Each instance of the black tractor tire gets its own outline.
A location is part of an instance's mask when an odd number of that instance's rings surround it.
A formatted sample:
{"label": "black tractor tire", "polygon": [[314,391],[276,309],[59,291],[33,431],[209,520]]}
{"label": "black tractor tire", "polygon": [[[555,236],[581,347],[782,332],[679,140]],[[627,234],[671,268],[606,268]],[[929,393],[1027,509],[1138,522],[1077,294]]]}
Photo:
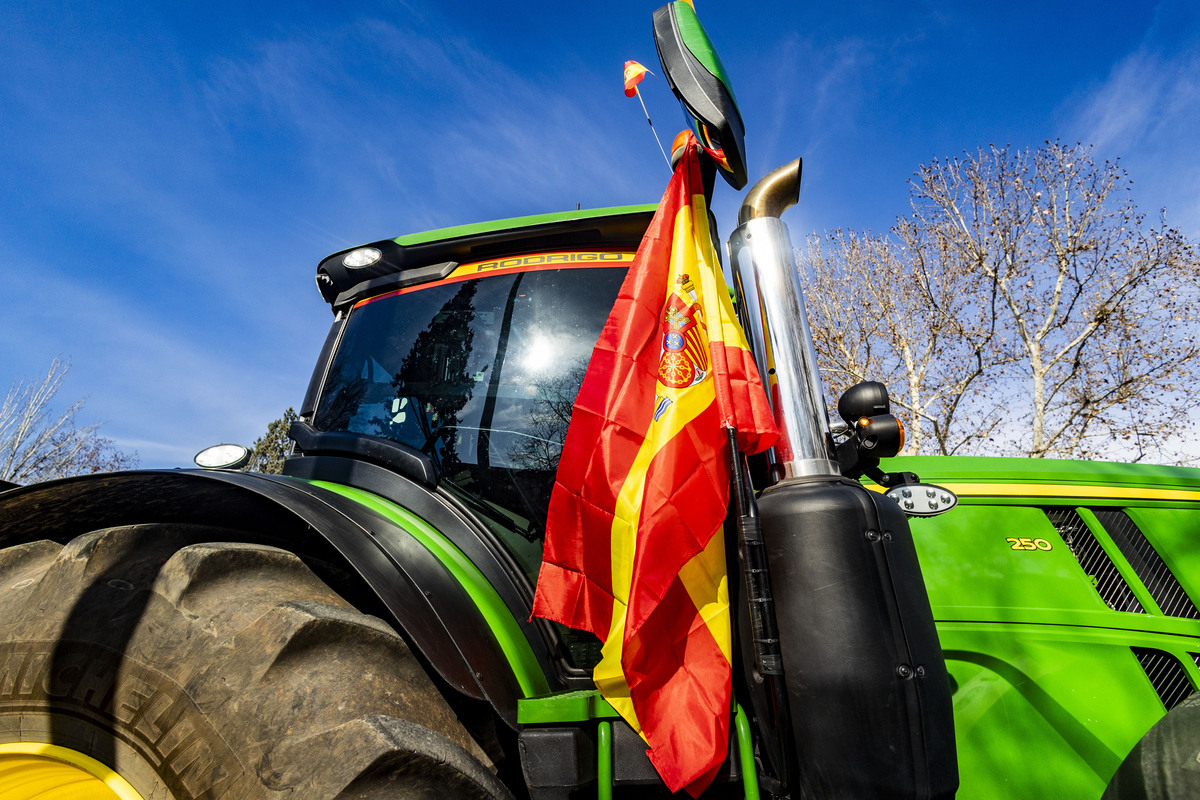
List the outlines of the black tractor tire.
{"label": "black tractor tire", "polygon": [[145,799],[200,800],[270,798],[495,798],[512,796],[493,773],[489,762],[400,636],[378,619],[358,612],[313,574],[297,556],[278,548],[224,541],[229,533],[191,526],[141,525],[85,533],[65,545],[41,541],[0,550],[0,742],[38,742],[66,747],[96,759],[124,777]]}
{"label": "black tractor tire", "polygon": [[1122,762],[1102,796],[1103,800],[1192,800],[1200,797],[1200,693],[1193,693],[1190,697],[1172,709],[1147,733]]}

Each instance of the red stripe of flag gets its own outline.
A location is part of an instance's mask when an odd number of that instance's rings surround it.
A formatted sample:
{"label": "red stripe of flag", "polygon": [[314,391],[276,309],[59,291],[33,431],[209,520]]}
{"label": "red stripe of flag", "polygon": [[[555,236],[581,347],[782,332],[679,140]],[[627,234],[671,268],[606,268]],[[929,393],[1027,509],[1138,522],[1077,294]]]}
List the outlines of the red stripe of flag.
{"label": "red stripe of flag", "polygon": [[731,668],[680,581],[672,583],[659,608],[644,623],[638,635],[626,642],[626,667],[632,699],[644,719],[670,719],[674,724],[662,730],[649,753],[650,759],[668,786],[683,787],[696,795],[707,786],[725,758],[724,749],[714,751],[713,742],[729,742],[729,732]]}

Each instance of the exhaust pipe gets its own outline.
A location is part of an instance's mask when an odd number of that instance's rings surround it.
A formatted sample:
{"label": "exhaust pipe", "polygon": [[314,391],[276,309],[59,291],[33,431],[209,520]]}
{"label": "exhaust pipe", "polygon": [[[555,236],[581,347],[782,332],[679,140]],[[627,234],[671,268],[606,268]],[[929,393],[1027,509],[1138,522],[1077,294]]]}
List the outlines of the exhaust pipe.
{"label": "exhaust pipe", "polygon": [[768,392],[780,435],[779,443],[767,454],[774,480],[813,475],[836,476],[839,472],[817,367],[816,355],[788,229],[778,216],[797,202],[803,161],[798,159],[766,175],[750,190],[739,212],[739,225],[728,242],[740,304],[741,320]]}
{"label": "exhaust pipe", "polygon": [[802,170],[802,159],[798,158],[769,173],[757,182],[748,193],[739,211],[738,226],[742,225],[753,219],[768,217],[779,218],[784,212],[798,201]]}

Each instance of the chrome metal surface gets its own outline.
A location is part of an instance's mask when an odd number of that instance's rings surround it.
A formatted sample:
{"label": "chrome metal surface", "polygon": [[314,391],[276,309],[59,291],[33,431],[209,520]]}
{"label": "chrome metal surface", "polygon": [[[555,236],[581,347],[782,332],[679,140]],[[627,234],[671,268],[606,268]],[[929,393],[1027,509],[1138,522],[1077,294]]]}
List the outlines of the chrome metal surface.
{"label": "chrome metal surface", "polygon": [[[840,472],[833,452],[827,412],[818,373],[815,349],[806,313],[793,250],[786,225],[776,217],[756,217],[741,224],[728,241],[732,264],[743,304],[743,324],[768,391],[782,437],[768,457],[784,478],[812,475],[836,475]],[[794,198],[795,190],[783,178],[769,176],[775,194]],[[766,195],[754,207],[782,210],[790,205]],[[799,180],[798,165],[791,179]]]}
{"label": "chrome metal surface", "polygon": [[747,194],[739,211],[738,224],[741,225],[753,219],[769,217],[778,218],[788,208],[795,204],[798,199],[802,168],[802,159],[798,158],[770,172],[756,183]]}

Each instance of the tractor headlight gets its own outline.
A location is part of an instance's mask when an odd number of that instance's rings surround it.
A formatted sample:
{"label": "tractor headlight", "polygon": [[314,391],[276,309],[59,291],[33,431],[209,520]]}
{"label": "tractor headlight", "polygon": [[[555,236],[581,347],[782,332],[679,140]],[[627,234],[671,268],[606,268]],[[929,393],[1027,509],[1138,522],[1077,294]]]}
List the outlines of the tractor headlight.
{"label": "tractor headlight", "polygon": [[355,269],[371,266],[380,260],[382,255],[379,249],[372,247],[361,247],[346,253],[342,260],[343,265],[348,268]]}
{"label": "tractor headlight", "polygon": [[251,451],[242,445],[234,444],[219,444],[207,448],[197,453],[193,460],[196,465],[205,469],[237,469],[247,464],[251,456]]}

